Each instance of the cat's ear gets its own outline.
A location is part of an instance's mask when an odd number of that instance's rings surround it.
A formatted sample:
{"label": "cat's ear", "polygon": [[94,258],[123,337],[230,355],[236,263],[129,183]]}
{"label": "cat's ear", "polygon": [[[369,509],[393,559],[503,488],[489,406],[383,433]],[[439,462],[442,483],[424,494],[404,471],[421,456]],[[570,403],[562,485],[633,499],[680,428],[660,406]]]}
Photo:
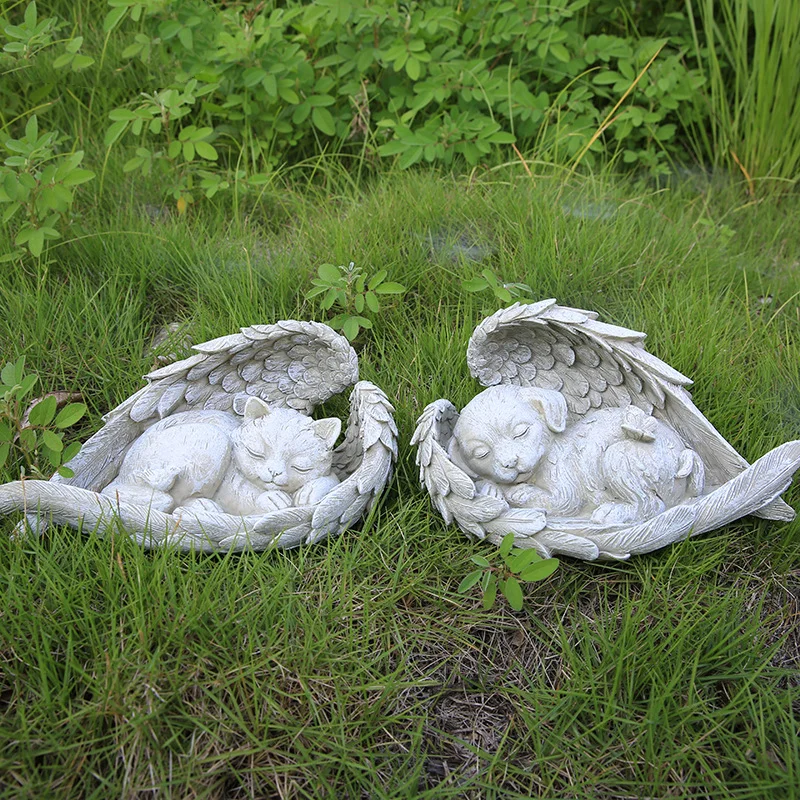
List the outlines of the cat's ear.
{"label": "cat's ear", "polygon": [[552,431],[558,433],[563,432],[566,427],[568,410],[565,398],[559,391],[526,387],[520,389],[521,396],[535,408],[542,416],[548,428]]}
{"label": "cat's ear", "polygon": [[271,411],[270,406],[258,397],[249,397],[240,407],[244,407],[239,413],[243,413],[245,420],[254,420],[268,415]]}
{"label": "cat's ear", "polygon": [[317,436],[324,440],[329,448],[333,447],[340,433],[342,424],[340,419],[336,418],[327,418],[312,422],[312,428]]}

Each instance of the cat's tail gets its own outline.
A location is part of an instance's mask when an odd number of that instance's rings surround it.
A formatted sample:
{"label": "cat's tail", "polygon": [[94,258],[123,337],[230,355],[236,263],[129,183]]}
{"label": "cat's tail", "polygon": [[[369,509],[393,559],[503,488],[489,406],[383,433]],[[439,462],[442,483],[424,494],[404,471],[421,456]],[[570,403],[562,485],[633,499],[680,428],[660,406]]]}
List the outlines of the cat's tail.
{"label": "cat's tail", "polygon": [[[49,518],[55,523],[91,529],[111,527],[117,519],[127,530],[140,531],[150,530],[157,539],[161,529],[167,534],[176,527],[172,516],[151,508],[122,502],[89,490],[59,482],[38,480],[23,480],[0,485],[0,515],[18,511],[41,518]],[[149,542],[151,537],[144,533],[136,534],[136,539]]]}

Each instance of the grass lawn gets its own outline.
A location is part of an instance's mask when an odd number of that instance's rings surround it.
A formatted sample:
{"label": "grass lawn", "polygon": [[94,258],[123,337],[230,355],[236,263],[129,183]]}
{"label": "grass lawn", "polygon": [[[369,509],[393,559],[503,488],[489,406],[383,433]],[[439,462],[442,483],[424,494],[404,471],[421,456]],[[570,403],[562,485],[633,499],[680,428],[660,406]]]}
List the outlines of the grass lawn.
{"label": "grass lawn", "polygon": [[[193,210],[183,216],[130,199],[91,212],[78,239],[50,248],[45,260],[6,270],[0,285],[0,351],[5,361],[24,353],[46,390],[80,391],[91,412],[73,436],[84,438],[99,427],[101,415],[136,390],[154,361],[148,346],[162,325],[182,321],[195,343],[278,318],[325,319],[325,312],[303,297],[320,262],[355,263],[409,287],[405,298],[392,300],[356,342],[362,377],[380,384],[396,406],[401,448],[395,477],[372,518],[337,539],[289,552],[213,555],[146,552],[126,538],[54,528],[39,540],[10,538],[13,518],[0,525],[0,793],[3,797],[404,798],[788,798],[800,796],[800,526],[748,519],[660,552],[604,566],[565,559],[552,579],[528,587],[523,611],[483,610],[479,594],[456,595],[472,554],[491,551],[444,524],[421,489],[409,439],[424,405],[443,396],[461,407],[480,389],[466,369],[466,343],[475,324],[498,307],[493,297],[465,293],[460,282],[488,266],[506,281],[530,284],[532,297],[599,311],[603,320],[649,332],[649,350],[695,380],[694,402],[749,461],[788,439],[800,438],[800,236],[798,197],[749,204],[734,186],[689,182],[668,190],[626,183],[535,178],[513,167],[471,178],[391,174],[363,192],[341,183],[269,185],[256,210]],[[346,415],[345,397],[320,412]],[[797,482],[784,499],[800,508]]]}

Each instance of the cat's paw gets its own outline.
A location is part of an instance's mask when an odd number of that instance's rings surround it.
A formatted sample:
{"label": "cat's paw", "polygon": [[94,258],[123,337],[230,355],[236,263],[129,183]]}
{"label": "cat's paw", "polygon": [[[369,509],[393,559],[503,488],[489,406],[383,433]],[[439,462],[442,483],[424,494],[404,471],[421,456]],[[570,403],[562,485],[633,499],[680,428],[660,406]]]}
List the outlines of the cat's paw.
{"label": "cat's paw", "polygon": [[338,479],[332,475],[316,479],[305,485],[294,494],[294,504],[298,506],[312,505],[316,504],[336,486],[339,484]]}
{"label": "cat's paw", "polygon": [[255,504],[255,511],[264,513],[281,510],[292,506],[292,497],[287,493],[280,490],[271,490],[261,493],[257,498]]}
{"label": "cat's paw", "polygon": [[592,523],[603,525],[620,525],[634,523],[641,514],[637,514],[637,509],[633,506],[628,504],[615,502],[601,504],[592,514],[591,519]]}
{"label": "cat's paw", "polygon": [[521,484],[507,489],[504,496],[508,503],[514,507],[527,508],[540,508],[545,506],[546,497],[544,492],[537,487],[527,484]]}
{"label": "cat's paw", "polygon": [[175,509],[174,514],[184,510],[194,512],[225,513],[223,508],[213,500],[199,497],[189,499],[180,506]]}
{"label": "cat's paw", "polygon": [[483,479],[479,479],[475,481],[476,494],[480,496],[489,496],[501,500],[506,500],[502,491],[496,484]]}

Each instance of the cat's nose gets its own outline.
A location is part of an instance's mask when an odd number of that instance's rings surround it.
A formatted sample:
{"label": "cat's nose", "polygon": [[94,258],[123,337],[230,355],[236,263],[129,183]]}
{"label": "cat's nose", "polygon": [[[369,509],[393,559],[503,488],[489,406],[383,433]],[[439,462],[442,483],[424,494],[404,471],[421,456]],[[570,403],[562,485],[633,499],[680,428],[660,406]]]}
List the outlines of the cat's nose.
{"label": "cat's nose", "polygon": [[517,456],[510,456],[505,458],[501,461],[502,467],[509,469],[513,468],[517,466],[519,460]]}

